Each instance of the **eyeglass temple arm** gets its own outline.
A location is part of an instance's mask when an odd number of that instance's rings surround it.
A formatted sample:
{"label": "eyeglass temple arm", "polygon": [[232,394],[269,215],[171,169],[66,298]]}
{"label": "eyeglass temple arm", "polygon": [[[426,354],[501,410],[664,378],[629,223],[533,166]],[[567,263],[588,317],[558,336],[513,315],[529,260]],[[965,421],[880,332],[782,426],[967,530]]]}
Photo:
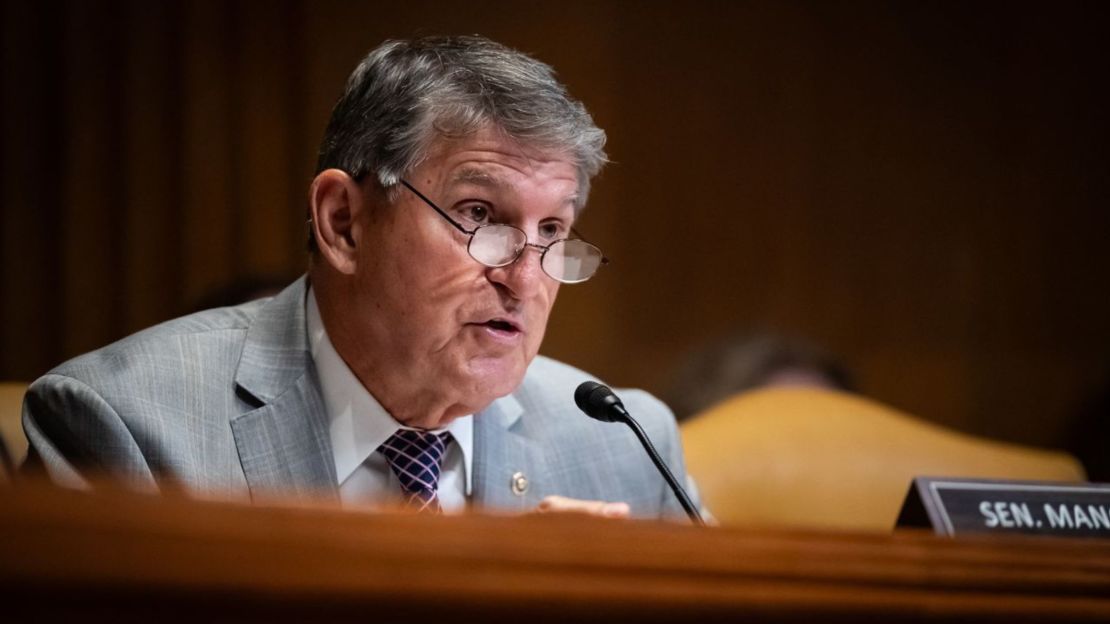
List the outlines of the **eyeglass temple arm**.
{"label": "eyeglass temple arm", "polygon": [[[579,239],[588,243],[590,242],[576,229],[572,226],[569,231],[578,239]],[[605,265],[609,263],[610,259],[603,254],[602,253],[601,264]],[[594,243],[589,243],[592,245]]]}
{"label": "eyeglass temple arm", "polygon": [[402,178],[400,182],[408,189],[438,213],[454,227],[461,232],[468,235],[473,235],[475,232],[466,230],[462,225],[458,223],[432,201]]}
{"label": "eyeglass temple arm", "polygon": [[[453,226],[462,233],[469,235],[473,235],[475,231],[468,231],[462,225],[458,223],[432,201],[402,178],[399,182],[403,185],[438,213]],[[572,226],[569,231],[578,238],[585,241],[586,239]],[[607,264],[610,262],[609,258],[603,255],[601,259],[601,264]]]}

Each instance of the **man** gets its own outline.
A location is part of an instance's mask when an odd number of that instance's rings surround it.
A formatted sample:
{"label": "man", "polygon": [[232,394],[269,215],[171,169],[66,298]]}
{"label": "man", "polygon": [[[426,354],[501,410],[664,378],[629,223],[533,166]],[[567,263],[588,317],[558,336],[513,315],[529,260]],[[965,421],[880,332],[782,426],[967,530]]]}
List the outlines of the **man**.
{"label": "man", "polygon": [[[23,413],[32,459],[58,482],[82,485],[90,475],[108,475],[148,489],[171,486],[202,496],[337,496],[347,504],[403,502],[420,508],[584,511],[603,515],[657,517],[681,513],[671,494],[628,429],[592,421],[574,408],[573,391],[589,375],[537,354],[560,283],[584,282],[605,261],[599,249],[577,237],[571,227],[586,201],[590,180],[605,162],[604,137],[582,105],[569,97],[548,66],[484,38],[460,37],[387,42],[368,55],[351,76],[327,128],[310,194],[310,266],[308,274],[272,299],[194,314],[153,328],[66,363],[31,385]],[[622,396],[681,479],[685,470],[672,416],[663,405],[643,392],[629,391]]]}

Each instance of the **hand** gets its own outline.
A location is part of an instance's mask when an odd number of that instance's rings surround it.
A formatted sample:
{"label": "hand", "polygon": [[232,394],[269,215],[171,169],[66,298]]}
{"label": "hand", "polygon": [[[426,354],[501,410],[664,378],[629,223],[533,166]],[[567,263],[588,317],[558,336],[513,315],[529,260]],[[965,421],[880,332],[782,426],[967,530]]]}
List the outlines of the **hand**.
{"label": "hand", "polygon": [[576,513],[608,518],[616,518],[627,519],[630,515],[630,506],[626,503],[620,502],[593,501],[576,499],[560,496],[546,496],[539,504],[536,509],[536,513]]}

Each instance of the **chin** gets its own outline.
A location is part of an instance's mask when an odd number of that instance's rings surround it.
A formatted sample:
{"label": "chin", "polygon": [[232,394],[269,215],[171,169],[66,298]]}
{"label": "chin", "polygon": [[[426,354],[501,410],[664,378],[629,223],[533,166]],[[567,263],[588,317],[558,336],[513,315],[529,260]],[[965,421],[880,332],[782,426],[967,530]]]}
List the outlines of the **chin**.
{"label": "chin", "polygon": [[470,363],[469,373],[475,393],[489,399],[487,403],[512,393],[520,384],[527,369],[527,364],[519,361],[507,362],[501,359],[475,360]]}

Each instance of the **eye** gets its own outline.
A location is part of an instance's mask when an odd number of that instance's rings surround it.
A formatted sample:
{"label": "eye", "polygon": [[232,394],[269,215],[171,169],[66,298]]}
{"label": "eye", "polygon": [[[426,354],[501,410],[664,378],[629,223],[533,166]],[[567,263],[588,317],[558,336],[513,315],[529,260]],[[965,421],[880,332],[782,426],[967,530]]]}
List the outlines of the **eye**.
{"label": "eye", "polygon": [[562,224],[556,221],[549,221],[540,224],[538,228],[538,233],[540,237],[549,240],[555,240],[560,238],[564,238],[564,230]]}
{"label": "eye", "polygon": [[490,211],[487,205],[479,203],[467,203],[460,206],[458,210],[463,219],[476,225],[483,225],[488,223],[490,219]]}

